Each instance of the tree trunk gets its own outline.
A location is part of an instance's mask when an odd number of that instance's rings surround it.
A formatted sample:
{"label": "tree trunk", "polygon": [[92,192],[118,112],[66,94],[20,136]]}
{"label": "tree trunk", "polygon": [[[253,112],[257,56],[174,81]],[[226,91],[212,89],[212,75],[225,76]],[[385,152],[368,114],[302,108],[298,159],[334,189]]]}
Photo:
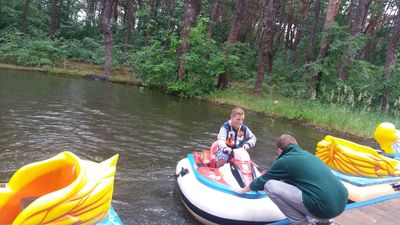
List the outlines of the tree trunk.
{"label": "tree trunk", "polygon": [[61,12],[63,1],[64,0],[52,0],[51,11],[51,19],[49,37],[54,38],[57,36],[57,31],[59,27],[60,22]]}
{"label": "tree trunk", "polygon": [[101,13],[101,29],[103,33],[105,44],[105,60],[103,70],[104,68],[104,76],[109,77],[110,75],[111,70],[112,50],[113,46],[112,45],[112,34],[110,22],[112,11],[113,0],[103,0],[102,3],[103,3],[103,7]]}
{"label": "tree trunk", "polygon": [[159,2],[158,6],[160,14],[161,15],[165,16],[166,14],[167,16],[167,10],[166,12],[167,4],[167,0],[161,0],[161,3]]}
{"label": "tree trunk", "polygon": [[236,8],[234,18],[229,35],[227,41],[232,43],[233,42],[237,41],[239,34],[243,17],[245,13],[247,6],[248,0],[236,0]]}
{"label": "tree trunk", "polygon": [[307,18],[307,12],[309,11],[312,0],[303,0],[302,3],[301,14],[301,18],[297,25],[295,36],[293,44],[293,49],[295,57],[294,56],[295,61],[297,61],[298,55],[297,47],[303,37],[303,31],[305,22]]}
{"label": "tree trunk", "polygon": [[[144,31],[146,22],[145,20],[142,16],[138,16],[137,18],[138,22],[137,20],[137,26],[136,30],[142,34],[143,36],[145,33]],[[142,0],[137,0],[137,6],[136,8],[138,12],[143,11],[145,7]]]}
{"label": "tree trunk", "polygon": [[351,29],[353,22],[354,8],[356,4],[356,1],[358,0],[351,0],[348,8],[347,13],[346,23],[348,27],[349,28]]}
{"label": "tree trunk", "polygon": [[164,42],[164,47],[167,48],[168,48],[170,41],[172,38],[172,37],[174,30],[174,16],[175,6],[175,2],[174,0],[170,0],[169,2],[168,15],[169,15],[168,22],[168,38]]}
{"label": "tree trunk", "polygon": [[366,33],[369,38],[362,53],[362,58],[367,61],[372,61],[373,55],[374,55],[377,44],[377,31],[381,29],[382,23],[382,15],[384,11],[385,5],[385,1],[381,0],[374,0],[372,8],[375,8],[374,12],[372,12],[370,23],[368,25],[366,31]]}
{"label": "tree trunk", "polygon": [[[235,2],[236,8],[235,13],[230,32],[227,40],[228,44],[228,48],[229,48],[229,44],[231,44],[237,41],[239,34],[241,25],[247,6],[248,0],[236,0],[236,4]],[[226,72],[219,75],[217,87],[221,89],[224,89],[228,87],[230,80],[228,75],[226,71],[224,71]],[[227,56],[228,52],[225,53],[225,58],[229,57]]]}
{"label": "tree trunk", "polygon": [[[351,29],[352,36],[356,36],[360,35],[363,31],[365,23],[365,17],[367,13],[371,0],[360,0],[357,9],[357,13],[352,25],[352,31]],[[349,74],[349,70],[348,66],[353,62],[356,57],[355,54],[351,53],[355,50],[352,50],[352,46],[348,46],[347,54],[345,54],[342,58],[342,62],[337,68],[337,72],[339,76],[340,79],[344,81],[348,79]]]}
{"label": "tree trunk", "polygon": [[264,79],[266,66],[267,64],[272,65],[272,43],[274,32],[274,28],[278,9],[280,4],[280,0],[269,0],[267,7],[267,17],[263,40],[262,48],[262,52],[259,61],[259,65],[257,73],[254,92],[257,96],[261,95],[262,87]]}
{"label": "tree trunk", "polygon": [[291,2],[290,6],[289,4],[289,11],[287,17],[287,23],[285,35],[285,46],[286,50],[289,49],[291,49],[292,45],[292,43],[291,45],[292,40],[290,40],[290,36],[292,32],[293,21],[294,13],[294,2]]}
{"label": "tree trunk", "polygon": [[22,18],[22,32],[26,34],[28,34],[27,16],[28,14],[30,2],[30,0],[25,0],[23,11]]}
{"label": "tree trunk", "polygon": [[315,43],[316,34],[318,27],[320,10],[321,6],[321,0],[316,0],[315,3],[313,10],[313,18],[311,26],[310,37],[308,42],[306,55],[305,57],[305,61],[306,63],[310,63],[312,58],[314,57],[314,53]]}
{"label": "tree trunk", "polygon": [[156,17],[157,8],[157,4],[158,0],[151,0],[149,4],[150,6],[150,12],[149,14],[150,20],[154,20]]}
{"label": "tree trunk", "polygon": [[327,51],[329,47],[329,39],[327,38],[328,32],[329,34],[330,27],[334,21],[335,18],[337,13],[340,6],[340,0],[329,0],[326,16],[322,32],[324,37],[321,43],[320,50],[317,57],[317,61],[318,63],[322,62],[323,58],[325,58]]}
{"label": "tree trunk", "polygon": [[[385,63],[385,71],[383,75],[383,82],[388,79],[392,77],[392,72],[396,65],[396,51],[399,43],[400,33],[400,10],[398,10],[396,16],[394,20],[394,26],[393,31],[388,47],[387,47]],[[383,92],[381,99],[381,109],[387,113],[389,110],[389,103],[390,91],[386,88]]]}
{"label": "tree trunk", "polygon": [[[155,19],[156,4],[156,0],[150,0],[149,5],[149,13],[147,23],[149,24],[153,24]],[[151,26],[147,26],[145,29],[145,38],[144,43],[145,41],[145,46],[148,46],[152,33],[153,32]]]}
{"label": "tree trunk", "polygon": [[211,38],[215,28],[219,15],[219,11],[220,1],[222,0],[214,0],[212,7],[212,11],[210,17],[210,23],[208,29],[208,37]]}
{"label": "tree trunk", "polygon": [[118,23],[118,16],[119,18],[118,12],[119,0],[113,0],[112,13],[113,22],[116,24]]}
{"label": "tree trunk", "polygon": [[95,24],[95,7],[94,0],[87,0],[87,7],[86,14],[87,12],[86,21],[86,27],[88,28],[92,28]]}
{"label": "tree trunk", "polygon": [[[330,27],[334,21],[335,18],[340,7],[340,0],[329,0],[327,8],[327,11],[325,20],[322,32],[322,39],[319,52],[316,61],[318,63],[322,63],[322,61],[325,57],[328,49],[329,47],[329,40],[328,35],[330,28]],[[312,71],[313,75],[310,81],[310,90],[309,88],[310,94],[310,99],[315,100],[317,96],[317,92],[318,84],[321,79],[321,74]]]}
{"label": "tree trunk", "polygon": [[178,75],[178,80],[182,81],[184,77],[186,72],[185,70],[184,63],[183,55],[186,53],[190,46],[189,45],[189,33],[191,28],[196,22],[197,17],[200,11],[201,5],[201,0],[186,0],[185,12],[184,13],[183,29],[181,35],[182,44],[178,52],[178,61],[179,66]]}
{"label": "tree trunk", "polygon": [[175,2],[174,0],[170,0],[169,3],[169,18],[170,16],[168,23],[168,28],[170,32],[171,35],[170,36],[172,35],[174,29],[172,28],[174,27],[173,24],[173,20],[175,8]]}
{"label": "tree trunk", "polygon": [[125,53],[128,52],[128,47],[131,39],[131,35],[133,26],[133,0],[126,0],[126,28],[124,44],[124,51]]}
{"label": "tree trunk", "polygon": [[257,26],[263,26],[259,23],[261,23],[260,18],[264,18],[261,14],[264,12],[260,12],[259,13],[260,9],[265,9],[266,7],[264,6],[265,2],[264,1],[260,2],[255,2],[251,4],[248,4],[248,13],[244,16],[246,17],[244,20],[244,25],[242,25],[242,30],[244,30],[245,37],[244,39],[245,43],[252,44],[256,43],[257,42],[257,38],[255,38],[257,33]]}
{"label": "tree trunk", "polygon": [[357,17],[356,17],[352,27],[352,32],[353,36],[356,35],[360,34],[363,32],[365,23],[365,18],[367,14],[369,7],[371,3],[371,0],[360,0],[359,4],[357,8]]}

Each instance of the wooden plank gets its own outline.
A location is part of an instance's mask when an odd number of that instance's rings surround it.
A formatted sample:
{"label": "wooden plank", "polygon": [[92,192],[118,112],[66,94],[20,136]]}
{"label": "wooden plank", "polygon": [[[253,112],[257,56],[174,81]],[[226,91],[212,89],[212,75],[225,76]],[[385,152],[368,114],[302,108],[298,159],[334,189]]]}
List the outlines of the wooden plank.
{"label": "wooden plank", "polygon": [[400,198],[391,199],[386,201],[374,204],[348,210],[343,213],[338,217],[334,219],[334,223],[338,225],[396,225],[400,224]]}

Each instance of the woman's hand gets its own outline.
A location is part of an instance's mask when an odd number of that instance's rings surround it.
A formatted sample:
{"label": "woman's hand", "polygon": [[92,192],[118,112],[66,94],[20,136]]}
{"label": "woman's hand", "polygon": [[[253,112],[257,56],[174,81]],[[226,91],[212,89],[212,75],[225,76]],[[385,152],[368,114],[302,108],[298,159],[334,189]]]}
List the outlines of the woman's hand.
{"label": "woman's hand", "polygon": [[227,154],[231,154],[233,150],[231,149],[233,148],[227,147],[223,149],[223,152]]}
{"label": "woman's hand", "polygon": [[246,188],[239,188],[241,187],[237,188],[238,187],[232,187],[232,191],[234,191],[234,192],[239,194],[243,194],[247,192],[251,191],[249,187],[249,186],[244,187]]}

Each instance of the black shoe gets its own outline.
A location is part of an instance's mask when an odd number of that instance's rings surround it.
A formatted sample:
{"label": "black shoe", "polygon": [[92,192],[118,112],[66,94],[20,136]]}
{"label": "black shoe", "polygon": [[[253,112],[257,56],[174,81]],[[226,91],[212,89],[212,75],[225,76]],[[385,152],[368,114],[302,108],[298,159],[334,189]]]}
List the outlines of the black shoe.
{"label": "black shoe", "polygon": [[324,221],[323,221],[316,219],[311,219],[310,221],[309,219],[309,224],[312,225],[334,225],[333,221],[332,219]]}

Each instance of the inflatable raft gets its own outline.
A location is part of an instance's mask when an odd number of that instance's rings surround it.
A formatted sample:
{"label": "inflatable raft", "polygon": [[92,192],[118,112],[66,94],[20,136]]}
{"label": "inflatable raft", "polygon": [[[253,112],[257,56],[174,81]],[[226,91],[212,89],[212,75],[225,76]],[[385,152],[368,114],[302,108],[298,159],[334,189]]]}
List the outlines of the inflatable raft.
{"label": "inflatable raft", "polygon": [[23,167],[16,171],[7,184],[3,184],[0,188],[0,224],[25,225],[48,224],[48,225],[91,224],[123,224],[111,206],[112,197],[114,185],[114,177],[118,155],[100,163],[80,159],[71,152],[63,152],[47,160],[30,164]]}
{"label": "inflatable raft", "polygon": [[349,200],[353,202],[359,202],[400,193],[400,161],[394,158],[390,158],[383,154],[379,154],[376,150],[367,146],[360,145],[353,142],[327,135],[323,141],[317,143],[316,155],[326,164],[331,168],[333,173],[337,176],[349,191]]}
{"label": "inflatable raft", "polygon": [[177,182],[181,200],[185,206],[196,219],[204,224],[274,224],[287,224],[286,218],[279,209],[264,192],[250,192],[240,195],[233,192],[230,187],[243,187],[251,182],[254,178],[259,176],[265,171],[253,163],[244,149],[235,149],[235,158],[220,168],[215,168],[215,152],[218,147],[214,143],[210,150],[205,150],[188,154],[187,157],[179,161],[176,168]]}

